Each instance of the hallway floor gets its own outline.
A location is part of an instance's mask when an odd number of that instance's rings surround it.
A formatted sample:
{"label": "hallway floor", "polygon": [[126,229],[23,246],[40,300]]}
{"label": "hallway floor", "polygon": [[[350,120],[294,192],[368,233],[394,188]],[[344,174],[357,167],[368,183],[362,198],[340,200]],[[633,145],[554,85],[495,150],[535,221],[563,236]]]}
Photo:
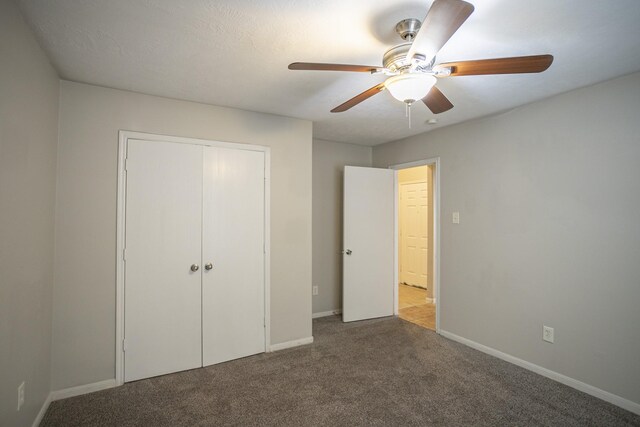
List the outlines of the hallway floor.
{"label": "hallway floor", "polygon": [[402,284],[399,284],[399,298],[398,302],[399,316],[402,319],[431,330],[435,330],[435,321],[436,309],[435,304],[426,302],[426,290]]}

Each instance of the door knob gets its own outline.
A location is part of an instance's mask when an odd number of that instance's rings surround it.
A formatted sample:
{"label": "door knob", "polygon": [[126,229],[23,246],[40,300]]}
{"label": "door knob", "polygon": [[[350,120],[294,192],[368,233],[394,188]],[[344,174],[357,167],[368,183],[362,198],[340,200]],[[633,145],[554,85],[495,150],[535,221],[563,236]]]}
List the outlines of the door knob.
{"label": "door knob", "polygon": [[212,263],[209,263],[205,264],[205,270],[211,270],[213,267]]}
{"label": "door knob", "polygon": [[347,250],[343,252],[347,255],[351,255],[352,253],[353,252],[349,249],[345,249]]}
{"label": "door knob", "polygon": [[197,264],[192,264],[190,268],[191,271],[194,272],[198,271],[199,269],[199,265]]}

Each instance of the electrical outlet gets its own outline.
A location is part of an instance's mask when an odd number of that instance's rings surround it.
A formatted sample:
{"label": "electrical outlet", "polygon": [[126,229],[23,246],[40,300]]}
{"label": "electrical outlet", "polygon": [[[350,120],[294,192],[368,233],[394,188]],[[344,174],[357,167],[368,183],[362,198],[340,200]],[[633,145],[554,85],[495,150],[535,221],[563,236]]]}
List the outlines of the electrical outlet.
{"label": "electrical outlet", "polygon": [[318,295],[318,286],[313,286],[312,289],[312,295]]}
{"label": "electrical outlet", "polygon": [[25,399],[25,383],[24,381],[19,385],[18,390],[18,400],[17,411],[21,411],[20,410],[24,403]]}
{"label": "electrical outlet", "polygon": [[552,327],[544,326],[543,324],[543,340],[552,343],[554,343],[554,330]]}
{"label": "electrical outlet", "polygon": [[460,222],[460,216],[459,212],[453,212],[452,217],[452,223],[457,224],[461,223]]}

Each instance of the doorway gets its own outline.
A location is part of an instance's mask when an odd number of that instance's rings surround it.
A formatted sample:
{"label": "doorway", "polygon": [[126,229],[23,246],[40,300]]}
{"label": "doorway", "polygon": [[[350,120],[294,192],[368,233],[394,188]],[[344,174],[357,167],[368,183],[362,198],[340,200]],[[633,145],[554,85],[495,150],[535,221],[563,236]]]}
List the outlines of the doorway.
{"label": "doorway", "polygon": [[437,293],[436,232],[436,220],[437,194],[436,190],[437,170],[437,158],[436,161],[425,161],[391,167],[397,170],[396,189],[396,231],[397,247],[396,266],[397,270],[396,305],[396,313],[400,318],[425,328],[436,331],[438,326]]}
{"label": "doorway", "polygon": [[399,273],[399,198],[400,190],[397,171],[424,165],[430,166],[431,176],[431,201],[429,210],[432,214],[432,220],[425,223],[432,242],[426,258],[427,272],[427,283],[431,283],[432,301],[427,301],[426,291],[420,302],[432,303],[435,314],[435,332],[440,333],[440,310],[435,309],[441,304],[439,285],[439,220],[440,168],[439,158],[389,166],[385,169],[380,168],[345,166],[344,175],[343,248],[343,321],[347,322],[399,315],[400,278]]}

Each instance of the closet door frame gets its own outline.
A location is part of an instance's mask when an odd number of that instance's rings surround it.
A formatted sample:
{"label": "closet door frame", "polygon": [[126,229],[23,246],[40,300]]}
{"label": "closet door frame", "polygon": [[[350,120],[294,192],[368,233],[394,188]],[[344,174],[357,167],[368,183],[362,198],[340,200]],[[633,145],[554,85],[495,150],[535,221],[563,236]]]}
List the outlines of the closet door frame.
{"label": "closet door frame", "polygon": [[181,137],[131,131],[119,130],[118,157],[117,208],[116,241],[116,300],[115,381],[118,386],[124,384],[124,351],[126,345],[124,331],[125,322],[124,315],[125,268],[126,194],[126,160],[128,140],[138,140],[179,143],[215,147],[263,152],[265,160],[264,207],[264,295],[265,335],[265,353],[270,349],[270,148],[265,146]]}

